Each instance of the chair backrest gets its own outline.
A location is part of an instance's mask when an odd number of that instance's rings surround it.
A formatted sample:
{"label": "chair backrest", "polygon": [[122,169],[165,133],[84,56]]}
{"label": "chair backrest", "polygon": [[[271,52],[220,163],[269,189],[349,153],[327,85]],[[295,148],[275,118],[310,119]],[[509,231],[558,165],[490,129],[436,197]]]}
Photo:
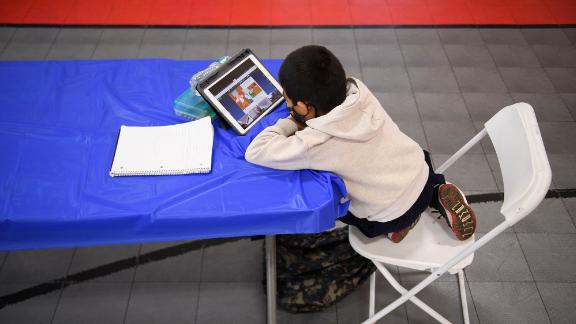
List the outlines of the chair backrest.
{"label": "chair backrest", "polygon": [[504,201],[501,211],[510,227],[532,211],[541,201],[545,196],[549,188],[551,180],[551,170],[533,108],[527,103],[517,103],[506,107],[501,110],[485,123],[485,128],[494,146],[500,166],[504,185]]}

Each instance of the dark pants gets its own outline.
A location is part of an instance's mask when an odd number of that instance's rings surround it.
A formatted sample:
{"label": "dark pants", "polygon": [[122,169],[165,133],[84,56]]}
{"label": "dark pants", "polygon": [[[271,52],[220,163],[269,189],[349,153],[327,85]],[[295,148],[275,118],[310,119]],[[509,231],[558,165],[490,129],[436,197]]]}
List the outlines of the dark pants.
{"label": "dark pants", "polygon": [[429,175],[426,183],[421,193],[415,203],[401,216],[389,222],[384,222],[370,221],[366,219],[356,217],[350,212],[338,219],[347,224],[355,226],[367,237],[372,238],[381,235],[399,231],[411,225],[420,215],[426,208],[431,207],[438,208],[438,185],[446,183],[443,175],[434,173],[431,162],[430,157],[428,152],[424,150],[425,160],[429,167]]}

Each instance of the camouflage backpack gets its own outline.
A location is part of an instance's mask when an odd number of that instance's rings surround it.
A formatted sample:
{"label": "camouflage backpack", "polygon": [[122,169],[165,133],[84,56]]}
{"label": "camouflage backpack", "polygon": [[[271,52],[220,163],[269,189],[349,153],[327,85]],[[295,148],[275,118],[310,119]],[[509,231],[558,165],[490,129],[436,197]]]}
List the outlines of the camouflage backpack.
{"label": "camouflage backpack", "polygon": [[348,227],[317,234],[277,235],[277,274],[278,306],[293,313],[321,311],[334,304],[349,294],[365,280],[376,268],[372,262],[356,253],[350,245],[348,239]]}

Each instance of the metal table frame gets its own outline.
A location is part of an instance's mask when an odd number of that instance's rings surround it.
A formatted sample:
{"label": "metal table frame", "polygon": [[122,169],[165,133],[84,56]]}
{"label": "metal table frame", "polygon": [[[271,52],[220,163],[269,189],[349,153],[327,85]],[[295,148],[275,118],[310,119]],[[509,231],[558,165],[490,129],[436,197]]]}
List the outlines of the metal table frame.
{"label": "metal table frame", "polygon": [[276,315],[276,250],[276,239],[275,235],[266,235],[265,239],[265,243],[267,275],[267,324],[276,324],[277,320]]}

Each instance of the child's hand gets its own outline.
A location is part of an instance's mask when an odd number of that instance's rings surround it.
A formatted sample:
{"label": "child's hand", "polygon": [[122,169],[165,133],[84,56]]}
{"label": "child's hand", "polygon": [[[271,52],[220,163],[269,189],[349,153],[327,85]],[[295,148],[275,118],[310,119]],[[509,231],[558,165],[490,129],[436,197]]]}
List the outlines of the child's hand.
{"label": "child's hand", "polygon": [[305,128],[306,127],[305,123],[303,123],[297,120],[291,115],[290,114],[289,119],[295,123],[296,123],[296,124],[298,128],[298,130],[301,130]]}

